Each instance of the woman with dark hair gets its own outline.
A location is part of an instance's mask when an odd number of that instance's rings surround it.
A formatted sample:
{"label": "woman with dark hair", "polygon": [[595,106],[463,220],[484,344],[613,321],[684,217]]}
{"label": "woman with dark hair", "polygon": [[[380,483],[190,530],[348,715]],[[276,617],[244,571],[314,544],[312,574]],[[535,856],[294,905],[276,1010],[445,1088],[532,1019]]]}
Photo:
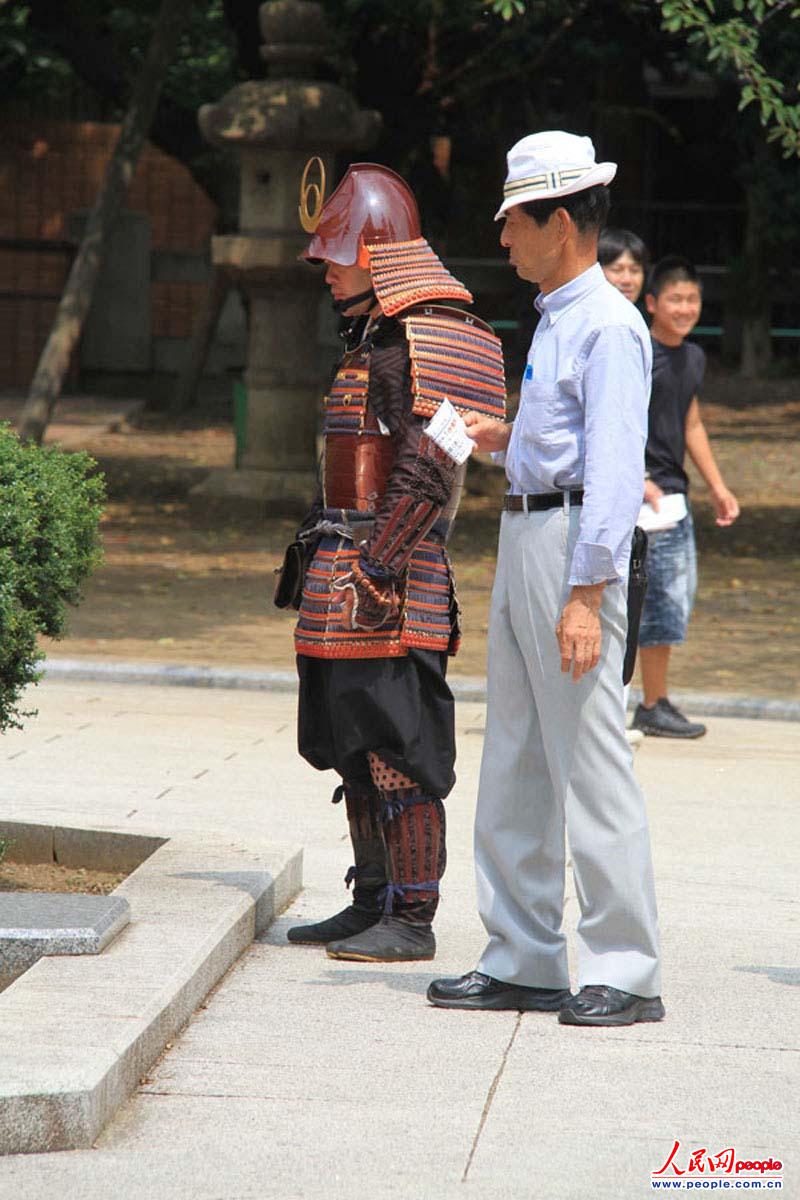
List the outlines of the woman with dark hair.
{"label": "woman with dark hair", "polygon": [[643,289],[648,262],[647,248],[641,238],[631,231],[608,228],[601,233],[598,245],[598,261],[607,279],[632,303],[636,303]]}

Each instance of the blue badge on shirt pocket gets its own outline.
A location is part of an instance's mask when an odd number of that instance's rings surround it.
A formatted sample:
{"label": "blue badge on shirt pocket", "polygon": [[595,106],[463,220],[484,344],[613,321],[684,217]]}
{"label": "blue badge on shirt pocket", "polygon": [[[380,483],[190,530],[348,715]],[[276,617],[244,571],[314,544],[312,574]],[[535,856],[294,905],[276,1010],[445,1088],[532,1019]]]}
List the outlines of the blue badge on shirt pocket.
{"label": "blue badge on shirt pocket", "polygon": [[525,369],[524,376],[524,380],[528,381],[532,380],[533,376],[533,368],[532,364],[528,363]]}

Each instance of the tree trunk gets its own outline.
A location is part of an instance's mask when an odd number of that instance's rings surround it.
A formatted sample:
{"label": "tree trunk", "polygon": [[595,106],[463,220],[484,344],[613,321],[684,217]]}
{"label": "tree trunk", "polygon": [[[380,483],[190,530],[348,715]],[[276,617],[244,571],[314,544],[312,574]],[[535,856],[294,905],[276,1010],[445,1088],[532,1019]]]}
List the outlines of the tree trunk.
{"label": "tree trunk", "polygon": [[113,227],[124,201],[149,129],[170,59],[191,7],[191,0],[163,0],[153,34],[141,72],[136,82],[114,151],[108,164],[103,184],[89,218],[84,236],[70,272],[48,340],[40,357],[19,422],[19,438],[40,443],[57,401],[74,351],[90,308],[101,265],[105,240]]}
{"label": "tree trunk", "polygon": [[193,332],[186,358],[179,379],[172,405],[172,411],[179,413],[186,411],[194,406],[200,381],[209,350],[212,343],[222,309],[231,287],[231,278],[218,269],[214,268],[202,315]]}
{"label": "tree trunk", "polygon": [[770,317],[768,312],[760,314],[750,314],[744,318],[742,329],[742,347],[740,367],[740,375],[747,380],[763,377],[772,361],[772,352],[770,332]]}

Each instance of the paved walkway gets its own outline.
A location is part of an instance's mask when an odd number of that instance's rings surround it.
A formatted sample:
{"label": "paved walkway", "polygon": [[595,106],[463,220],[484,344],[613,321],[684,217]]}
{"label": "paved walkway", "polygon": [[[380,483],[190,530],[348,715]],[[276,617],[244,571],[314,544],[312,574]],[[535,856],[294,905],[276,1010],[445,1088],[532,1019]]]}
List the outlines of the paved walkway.
{"label": "paved walkway", "polygon": [[[448,1199],[621,1200],[653,1194],[649,1180],[679,1140],[675,1164],[685,1170],[691,1150],[735,1148],[741,1160],[780,1158],[786,1165],[785,1195],[800,1195],[796,1112],[800,1026],[796,826],[800,786],[800,724],[713,719],[706,740],[688,745],[647,741],[635,760],[650,806],[664,943],[666,1021],[622,1031],[566,1029],[549,1015],[441,1012],[425,1005],[423,990],[433,974],[458,973],[473,965],[484,940],[474,909],[470,841],[484,710],[480,704],[458,704],[459,781],[449,804],[450,858],[437,934],[440,948],[436,963],[381,967],[330,961],[314,948],[288,947],[285,926],[299,918],[330,914],[342,901],[341,879],[349,862],[343,813],[326,802],[334,782],[306,768],[295,755],[292,695],[49,682],[38,691],[39,717],[0,740],[0,817],[154,831],[206,829],[305,844],[305,890],[294,906],[235,966],[92,1150],[5,1160],[0,1166],[0,1198],[55,1200],[76,1194],[83,1200],[244,1200],[248,1198]],[[573,927],[577,906],[571,887],[566,922]]]}

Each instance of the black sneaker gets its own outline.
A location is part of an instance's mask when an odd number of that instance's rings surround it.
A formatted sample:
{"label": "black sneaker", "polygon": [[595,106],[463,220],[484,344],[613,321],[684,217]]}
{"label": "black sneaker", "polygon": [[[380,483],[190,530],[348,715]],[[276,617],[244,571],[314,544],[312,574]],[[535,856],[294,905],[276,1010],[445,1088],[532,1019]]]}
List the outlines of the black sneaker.
{"label": "black sneaker", "polygon": [[641,702],[636,708],[631,727],[649,736],[683,739],[695,739],[703,736],[707,732],[705,724],[690,722],[667,698],[660,698],[652,708],[646,708]]}

